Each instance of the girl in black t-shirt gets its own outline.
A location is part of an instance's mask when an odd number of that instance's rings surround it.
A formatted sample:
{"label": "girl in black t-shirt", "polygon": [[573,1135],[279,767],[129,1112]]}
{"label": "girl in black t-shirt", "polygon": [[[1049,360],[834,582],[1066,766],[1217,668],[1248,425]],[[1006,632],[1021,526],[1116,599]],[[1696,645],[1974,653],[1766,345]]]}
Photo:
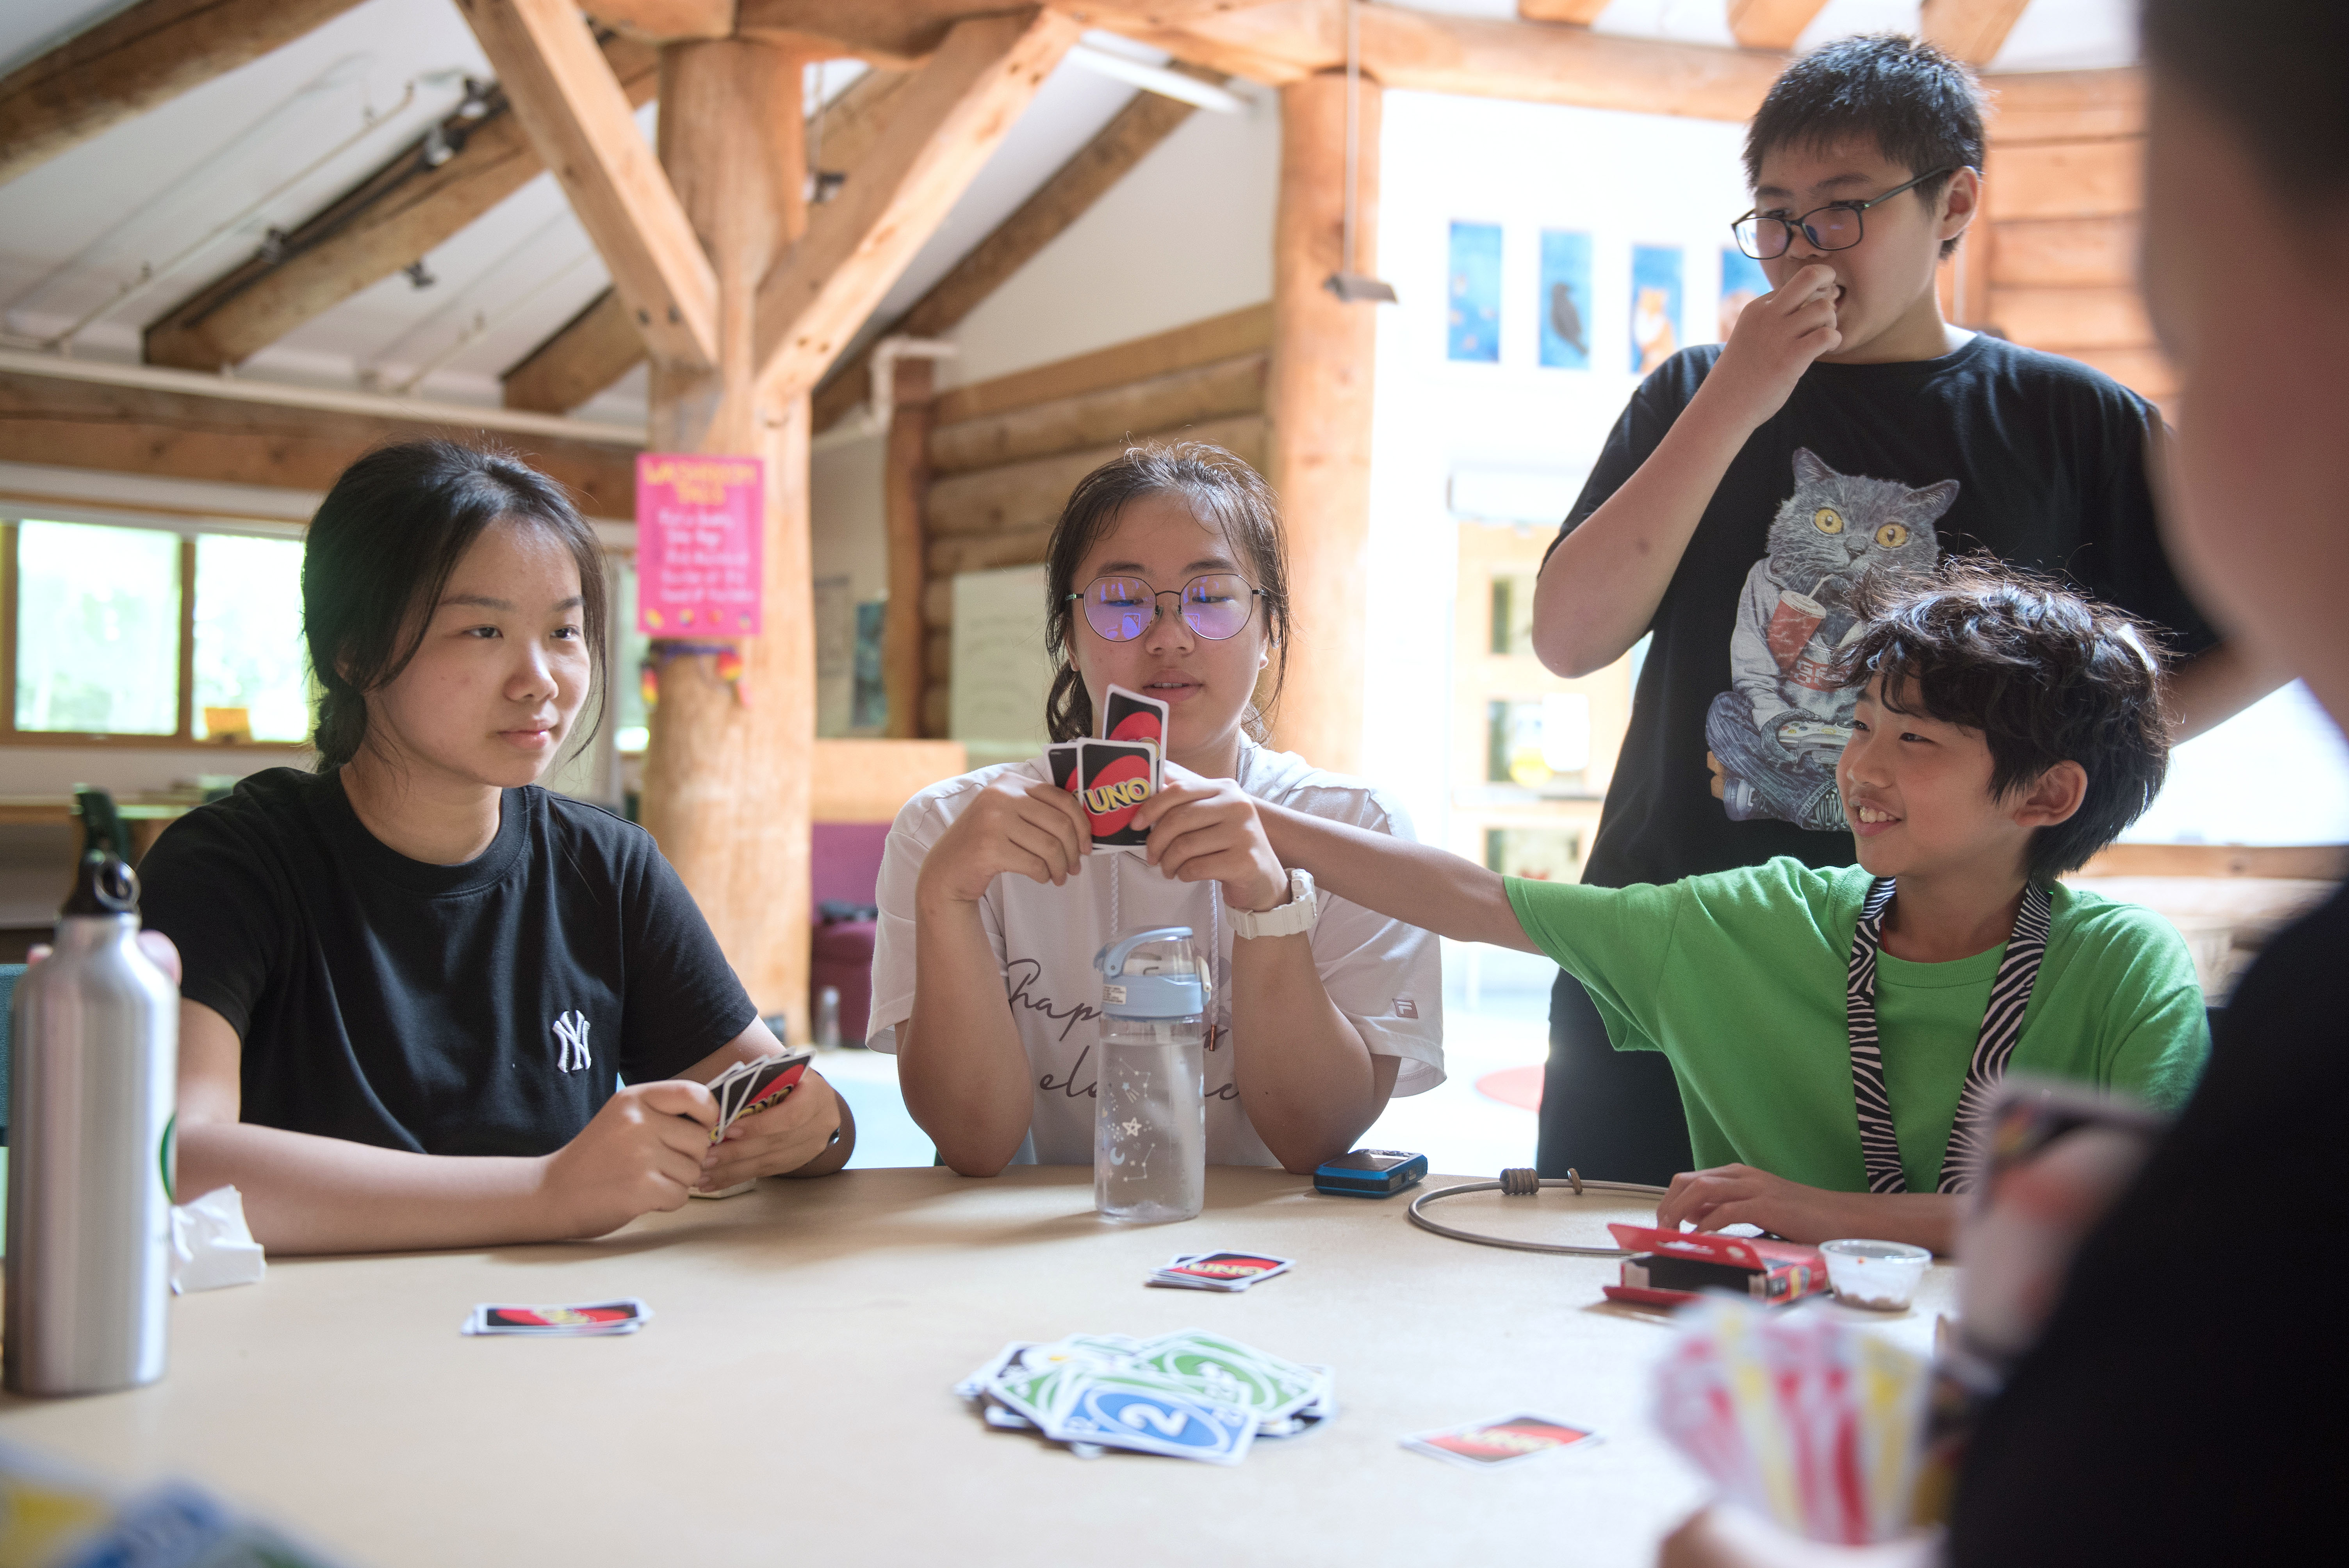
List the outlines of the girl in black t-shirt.
{"label": "girl in black t-shirt", "polygon": [[606,595],[595,538],[554,484],[512,458],[427,441],[371,453],[342,475],[310,525],[302,573],[305,635],[318,681],[317,773],[269,770],[165,832],[144,864],[147,923],[176,943],[184,965],[180,1045],[179,1171],[185,1195],[235,1184],[256,1237],[274,1252],[389,1250],[587,1236],[759,1175],[825,1173],[845,1162],[854,1137],[843,1107],[819,1076],[712,1144],[716,1105],[702,1083],[730,1065],[778,1048],[682,885],[641,829],[536,787],[572,739],[605,654]]}

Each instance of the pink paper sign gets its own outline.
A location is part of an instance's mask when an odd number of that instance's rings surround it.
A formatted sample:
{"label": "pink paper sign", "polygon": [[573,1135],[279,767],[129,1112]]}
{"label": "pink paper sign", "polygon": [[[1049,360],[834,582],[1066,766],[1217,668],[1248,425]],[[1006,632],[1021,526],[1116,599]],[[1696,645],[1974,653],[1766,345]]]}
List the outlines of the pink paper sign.
{"label": "pink paper sign", "polygon": [[647,453],[636,458],[637,630],[659,638],[757,635],[761,630],[763,469],[758,458]]}

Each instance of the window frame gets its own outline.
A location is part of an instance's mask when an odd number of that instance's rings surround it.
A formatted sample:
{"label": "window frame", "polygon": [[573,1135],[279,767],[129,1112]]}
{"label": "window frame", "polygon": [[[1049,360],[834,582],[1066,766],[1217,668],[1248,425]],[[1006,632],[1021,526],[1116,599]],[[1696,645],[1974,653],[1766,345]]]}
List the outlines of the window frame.
{"label": "window frame", "polygon": [[[308,740],[272,741],[198,738],[193,733],[195,704],[196,553],[198,538],[205,534],[285,538],[282,529],[152,522],[135,517],[100,518],[74,506],[35,511],[19,505],[0,515],[0,747],[46,747],[184,749],[255,754],[305,754],[313,749]],[[129,527],[177,535],[180,547],[177,728],[169,734],[18,729],[16,725],[20,578],[18,547],[21,525],[25,521],[100,527]]]}

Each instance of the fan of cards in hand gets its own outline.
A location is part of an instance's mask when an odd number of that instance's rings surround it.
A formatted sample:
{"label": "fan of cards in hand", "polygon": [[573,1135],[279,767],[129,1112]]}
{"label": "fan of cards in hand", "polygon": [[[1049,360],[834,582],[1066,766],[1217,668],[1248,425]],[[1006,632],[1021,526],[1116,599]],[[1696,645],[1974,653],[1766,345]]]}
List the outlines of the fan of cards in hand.
{"label": "fan of cards in hand", "polygon": [[1077,795],[1086,810],[1095,847],[1139,851],[1146,846],[1147,835],[1130,825],[1135,810],[1164,786],[1163,757],[1170,705],[1113,685],[1105,692],[1100,738],[1055,743],[1045,748],[1046,769],[1054,784]]}
{"label": "fan of cards in hand", "polygon": [[769,1055],[731,1066],[705,1085],[718,1103],[719,1119],[710,1133],[710,1142],[718,1142],[737,1119],[767,1109],[781,1101],[795,1088],[814,1056],[811,1050],[802,1049]]}
{"label": "fan of cards in hand", "polygon": [[1724,1497],[1813,1540],[1855,1545],[1892,1540],[1911,1528],[1932,1379],[1922,1358],[1814,1305],[1777,1311],[1724,1295],[1709,1295],[1680,1315],[1683,1331],[1656,1368],[1656,1422],[1679,1449],[1716,1483]]}
{"label": "fan of cards in hand", "polygon": [[955,1387],[958,1396],[974,1402],[990,1429],[1032,1431],[1088,1459],[1112,1448],[1228,1464],[1240,1463],[1255,1439],[1293,1436],[1335,1413],[1330,1367],[1291,1362],[1220,1336],[1191,1329],[1141,1341],[1123,1335],[1077,1335],[1051,1343],[1014,1342]]}

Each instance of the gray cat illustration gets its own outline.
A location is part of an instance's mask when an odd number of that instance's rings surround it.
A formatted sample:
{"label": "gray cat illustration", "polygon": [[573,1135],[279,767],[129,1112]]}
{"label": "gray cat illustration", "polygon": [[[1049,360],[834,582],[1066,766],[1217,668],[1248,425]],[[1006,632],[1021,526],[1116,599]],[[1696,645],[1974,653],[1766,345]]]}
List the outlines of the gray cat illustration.
{"label": "gray cat illustration", "polygon": [[1921,574],[1939,560],[1936,523],[1954,501],[1961,487],[1955,479],[1916,489],[1893,481],[1837,473],[1807,449],[1794,453],[1795,487],[1772,521],[1767,554],[1748,573],[1731,638],[1732,689],[1717,696],[1707,715],[1705,738],[1722,779],[1718,791],[1732,820],[1776,819],[1823,830],[1847,826],[1834,776],[1857,695],[1839,689],[1831,673],[1837,648],[1857,629],[1848,601],[1861,577],[1871,573]]}

